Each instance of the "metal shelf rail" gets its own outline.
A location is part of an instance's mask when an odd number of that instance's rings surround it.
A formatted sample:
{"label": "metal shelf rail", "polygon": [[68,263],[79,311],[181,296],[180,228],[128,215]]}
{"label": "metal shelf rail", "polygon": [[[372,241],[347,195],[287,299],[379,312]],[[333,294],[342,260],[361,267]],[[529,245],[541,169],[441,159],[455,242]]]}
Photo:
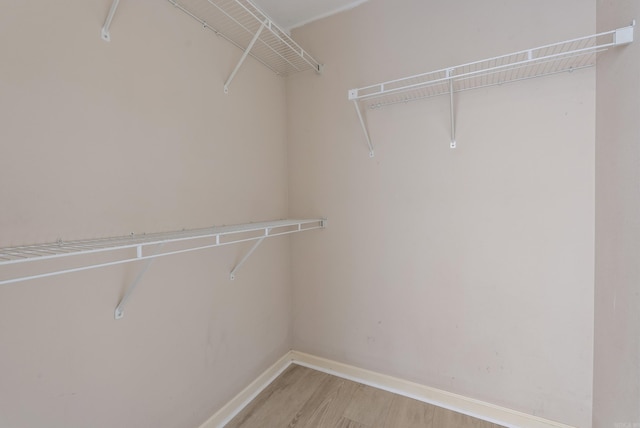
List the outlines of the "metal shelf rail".
{"label": "metal shelf rail", "polygon": [[309,70],[313,70],[319,74],[322,70],[322,65],[317,61],[293,40],[285,31],[281,29],[255,5],[249,0],[168,0],[173,5],[193,18],[206,28],[211,30],[217,35],[222,37],[245,52],[224,84],[224,92],[228,93],[229,86],[238,70],[248,55],[254,58],[277,74],[286,76],[292,73]]}
{"label": "metal shelf rail", "polygon": [[[318,229],[326,228],[326,219],[315,218],[313,219],[293,219],[223,226],[216,226],[208,228],[115,237],[106,238],[56,242],[43,244],[4,248],[0,248],[0,268],[59,259],[70,259],[81,262],[80,266],[50,270],[40,273],[6,278],[7,272],[0,272],[5,278],[0,277],[0,285],[4,285],[41,278],[138,261],[147,261],[126,292],[115,311],[115,319],[122,318],[124,305],[153,260],[160,257],[178,254],[242,242],[257,241],[251,249],[231,271],[230,278],[234,280],[236,272],[265,238]],[[86,256],[105,255],[108,260]]]}
{"label": "metal shelf rail", "polygon": [[[204,28],[212,30],[215,34],[225,39],[244,51],[239,61],[232,72],[224,83],[224,92],[227,93],[231,83],[247,56],[251,56],[276,73],[285,76],[291,73],[313,69],[317,73],[322,73],[322,65],[294,41],[285,31],[281,29],[255,5],[249,0],[167,0],[174,6],[199,22]],[[120,0],[113,0],[104,24],[101,30],[101,36],[106,42],[111,40],[110,27]]]}
{"label": "metal shelf rail", "polygon": [[630,26],[589,36],[574,39],[465,64],[376,84],[348,91],[348,99],[353,101],[369,148],[369,156],[374,157],[374,150],[361,109],[361,103],[371,109],[442,95],[449,94],[450,98],[451,130],[450,148],[456,148],[454,105],[454,93],[479,88],[507,83],[564,72],[569,72],[595,65],[596,54],[614,46],[624,45],[633,42],[635,19]]}
{"label": "metal shelf rail", "polygon": [[[313,70],[318,73],[322,73],[322,65],[294,41],[285,31],[280,28],[254,4],[249,0],[167,0],[174,6],[199,22],[204,28],[212,31],[217,35],[225,39],[243,51],[243,54],[232,72],[224,83],[224,92],[228,93],[229,87],[239,69],[249,55],[276,73],[285,76],[292,73],[309,70]],[[108,14],[101,31],[101,37],[106,41],[110,41],[110,27],[120,0],[113,0]]]}

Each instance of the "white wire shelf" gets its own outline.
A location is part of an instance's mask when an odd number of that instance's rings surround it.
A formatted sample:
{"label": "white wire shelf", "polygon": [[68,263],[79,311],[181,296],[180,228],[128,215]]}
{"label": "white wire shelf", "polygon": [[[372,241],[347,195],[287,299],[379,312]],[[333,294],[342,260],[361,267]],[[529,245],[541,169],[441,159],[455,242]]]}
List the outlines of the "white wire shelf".
{"label": "white wire shelf", "polygon": [[[224,38],[251,56],[276,73],[284,76],[297,72],[312,70],[319,73],[322,68],[321,64],[294,41],[286,32],[281,29],[267,16],[249,0],[167,0],[172,4],[199,22],[204,27],[211,30],[216,34]],[[245,58],[243,57],[225,85],[225,90]]]}
{"label": "white wire shelf", "polygon": [[[294,219],[224,226],[215,226],[210,228],[114,237],[71,241],[63,241],[34,245],[0,248],[0,268],[16,265],[41,262],[58,259],[69,259],[80,260],[82,265],[76,267],[50,270],[42,273],[6,278],[6,272],[2,272],[3,277],[0,277],[0,285],[4,285],[74,272],[156,258],[242,242],[251,241],[298,232],[324,228],[327,220],[318,218],[298,220]],[[85,263],[85,255],[107,254],[109,260],[105,261],[100,257],[98,262],[91,258]]]}
{"label": "white wire shelf", "polygon": [[[167,0],[173,5],[200,23],[203,27],[212,31],[217,35],[227,40],[244,52],[234,69],[224,84],[224,92],[227,93],[231,82],[247,56],[251,56],[276,73],[284,76],[297,72],[313,70],[319,74],[322,70],[322,65],[293,40],[285,31],[280,28],[256,6],[249,0]],[[101,38],[107,42],[111,41],[110,28],[119,4],[119,0],[113,0],[101,31]]]}
{"label": "white wire shelf", "polygon": [[632,43],[635,21],[630,26],[589,36],[574,39],[487,59],[389,81],[348,91],[348,99],[354,102],[370,151],[370,156],[373,156],[373,147],[360,110],[360,104],[371,109],[448,94],[451,98],[451,147],[455,149],[455,122],[453,112],[453,94],[457,92],[497,85],[565,72],[570,72],[595,65],[597,54],[611,47]]}

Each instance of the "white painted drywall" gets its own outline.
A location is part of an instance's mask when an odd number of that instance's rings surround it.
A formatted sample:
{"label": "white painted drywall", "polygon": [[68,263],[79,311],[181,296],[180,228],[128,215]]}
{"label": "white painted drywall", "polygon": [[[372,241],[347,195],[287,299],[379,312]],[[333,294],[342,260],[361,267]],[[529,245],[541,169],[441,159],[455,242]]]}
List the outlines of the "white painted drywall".
{"label": "white painted drywall", "polygon": [[[0,19],[0,247],[34,243],[191,228],[282,218],[287,216],[286,111],[283,79],[249,58],[225,96],[221,87],[242,53],[165,1],[121,1],[113,22],[109,44],[99,37],[111,0],[66,0],[54,2],[26,1],[5,3]],[[123,320],[115,321],[112,314],[127,285],[136,277],[139,265],[119,266],[0,287],[0,427],[197,427],[290,348],[290,312],[289,245],[286,237],[265,241],[231,283],[228,272],[252,244],[237,245],[159,259],[150,267],[127,306]]]}
{"label": "white painted drywall", "polygon": [[292,239],[292,274],[294,290],[294,349],[299,350],[576,426],[586,427],[591,425],[593,332],[595,69],[457,94],[457,149],[449,150],[449,100],[445,97],[366,112],[376,156],[371,159],[353,106],[346,100],[348,89],[594,33],[595,29],[595,3],[578,0],[563,2],[454,1],[372,0],[355,9],[299,28],[292,35],[327,66],[322,76],[298,75],[288,79],[290,211],[295,217],[321,212],[331,220],[324,234]]}
{"label": "white painted drywall", "polygon": [[[614,55],[603,55],[598,59],[597,74],[596,169],[596,244],[594,390],[593,427],[640,427],[640,121],[640,45],[636,26],[634,43],[621,49]],[[598,0],[597,5],[598,30],[628,26],[632,19],[640,19],[640,2],[633,0],[608,1]]]}

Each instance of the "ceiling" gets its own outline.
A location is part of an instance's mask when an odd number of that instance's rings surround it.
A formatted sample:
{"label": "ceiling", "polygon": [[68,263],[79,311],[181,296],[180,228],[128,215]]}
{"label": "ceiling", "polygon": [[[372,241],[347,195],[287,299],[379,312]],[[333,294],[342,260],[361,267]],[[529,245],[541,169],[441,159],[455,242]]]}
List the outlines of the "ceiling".
{"label": "ceiling", "polygon": [[310,22],[357,6],[368,0],[252,0],[256,5],[279,26],[283,29],[288,30],[301,26]]}

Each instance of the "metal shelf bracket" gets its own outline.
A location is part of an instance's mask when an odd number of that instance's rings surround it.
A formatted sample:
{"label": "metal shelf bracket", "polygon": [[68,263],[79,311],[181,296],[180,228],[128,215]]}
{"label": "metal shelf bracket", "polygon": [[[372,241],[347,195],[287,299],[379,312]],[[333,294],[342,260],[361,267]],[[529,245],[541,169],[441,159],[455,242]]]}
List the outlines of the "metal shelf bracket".
{"label": "metal shelf bracket", "polygon": [[259,28],[256,32],[251,41],[243,53],[239,61],[230,75],[224,84],[224,93],[228,94],[229,90],[229,86],[234,78],[236,74],[248,56],[263,30],[265,26],[269,25],[269,20],[265,19]]}
{"label": "metal shelf bracket", "polygon": [[629,26],[618,29],[615,30],[614,41],[615,45],[627,44],[633,42],[634,38],[634,28],[636,24],[636,20],[634,19]]}
{"label": "metal shelf bracket", "polygon": [[357,98],[358,94],[357,88],[349,91],[349,99],[354,101],[354,105],[357,113],[358,118],[364,133],[367,144],[369,148],[369,156],[374,158],[374,151],[368,131],[362,114],[360,108],[359,103]]}
{"label": "metal shelf bracket", "polygon": [[102,39],[108,42],[110,41],[110,26],[114,16],[119,4],[119,0],[113,0],[112,4],[104,24],[101,30],[101,35]]}
{"label": "metal shelf bracket", "polygon": [[[114,314],[114,318],[117,320],[124,318],[124,307],[137,286],[144,275],[148,269],[155,259],[155,256],[150,258],[145,258],[145,263],[142,269],[138,273],[134,281],[130,285],[124,295],[115,309]],[[136,247],[137,256],[136,254],[137,259],[143,259],[142,250],[142,244]],[[158,254],[162,248],[163,244],[160,244],[155,254]]]}
{"label": "metal shelf bracket", "polygon": [[451,134],[451,138],[450,147],[452,149],[456,148],[455,125],[455,116],[454,99],[454,95],[453,80],[452,76],[454,69],[448,69],[446,73],[449,80],[450,107]]}
{"label": "metal shelf bracket", "polygon": [[256,241],[249,251],[248,251],[240,261],[232,270],[230,273],[230,280],[235,280],[235,275],[237,271],[247,260],[258,247],[264,240],[268,236],[270,229],[266,229],[265,232],[265,236]]}

